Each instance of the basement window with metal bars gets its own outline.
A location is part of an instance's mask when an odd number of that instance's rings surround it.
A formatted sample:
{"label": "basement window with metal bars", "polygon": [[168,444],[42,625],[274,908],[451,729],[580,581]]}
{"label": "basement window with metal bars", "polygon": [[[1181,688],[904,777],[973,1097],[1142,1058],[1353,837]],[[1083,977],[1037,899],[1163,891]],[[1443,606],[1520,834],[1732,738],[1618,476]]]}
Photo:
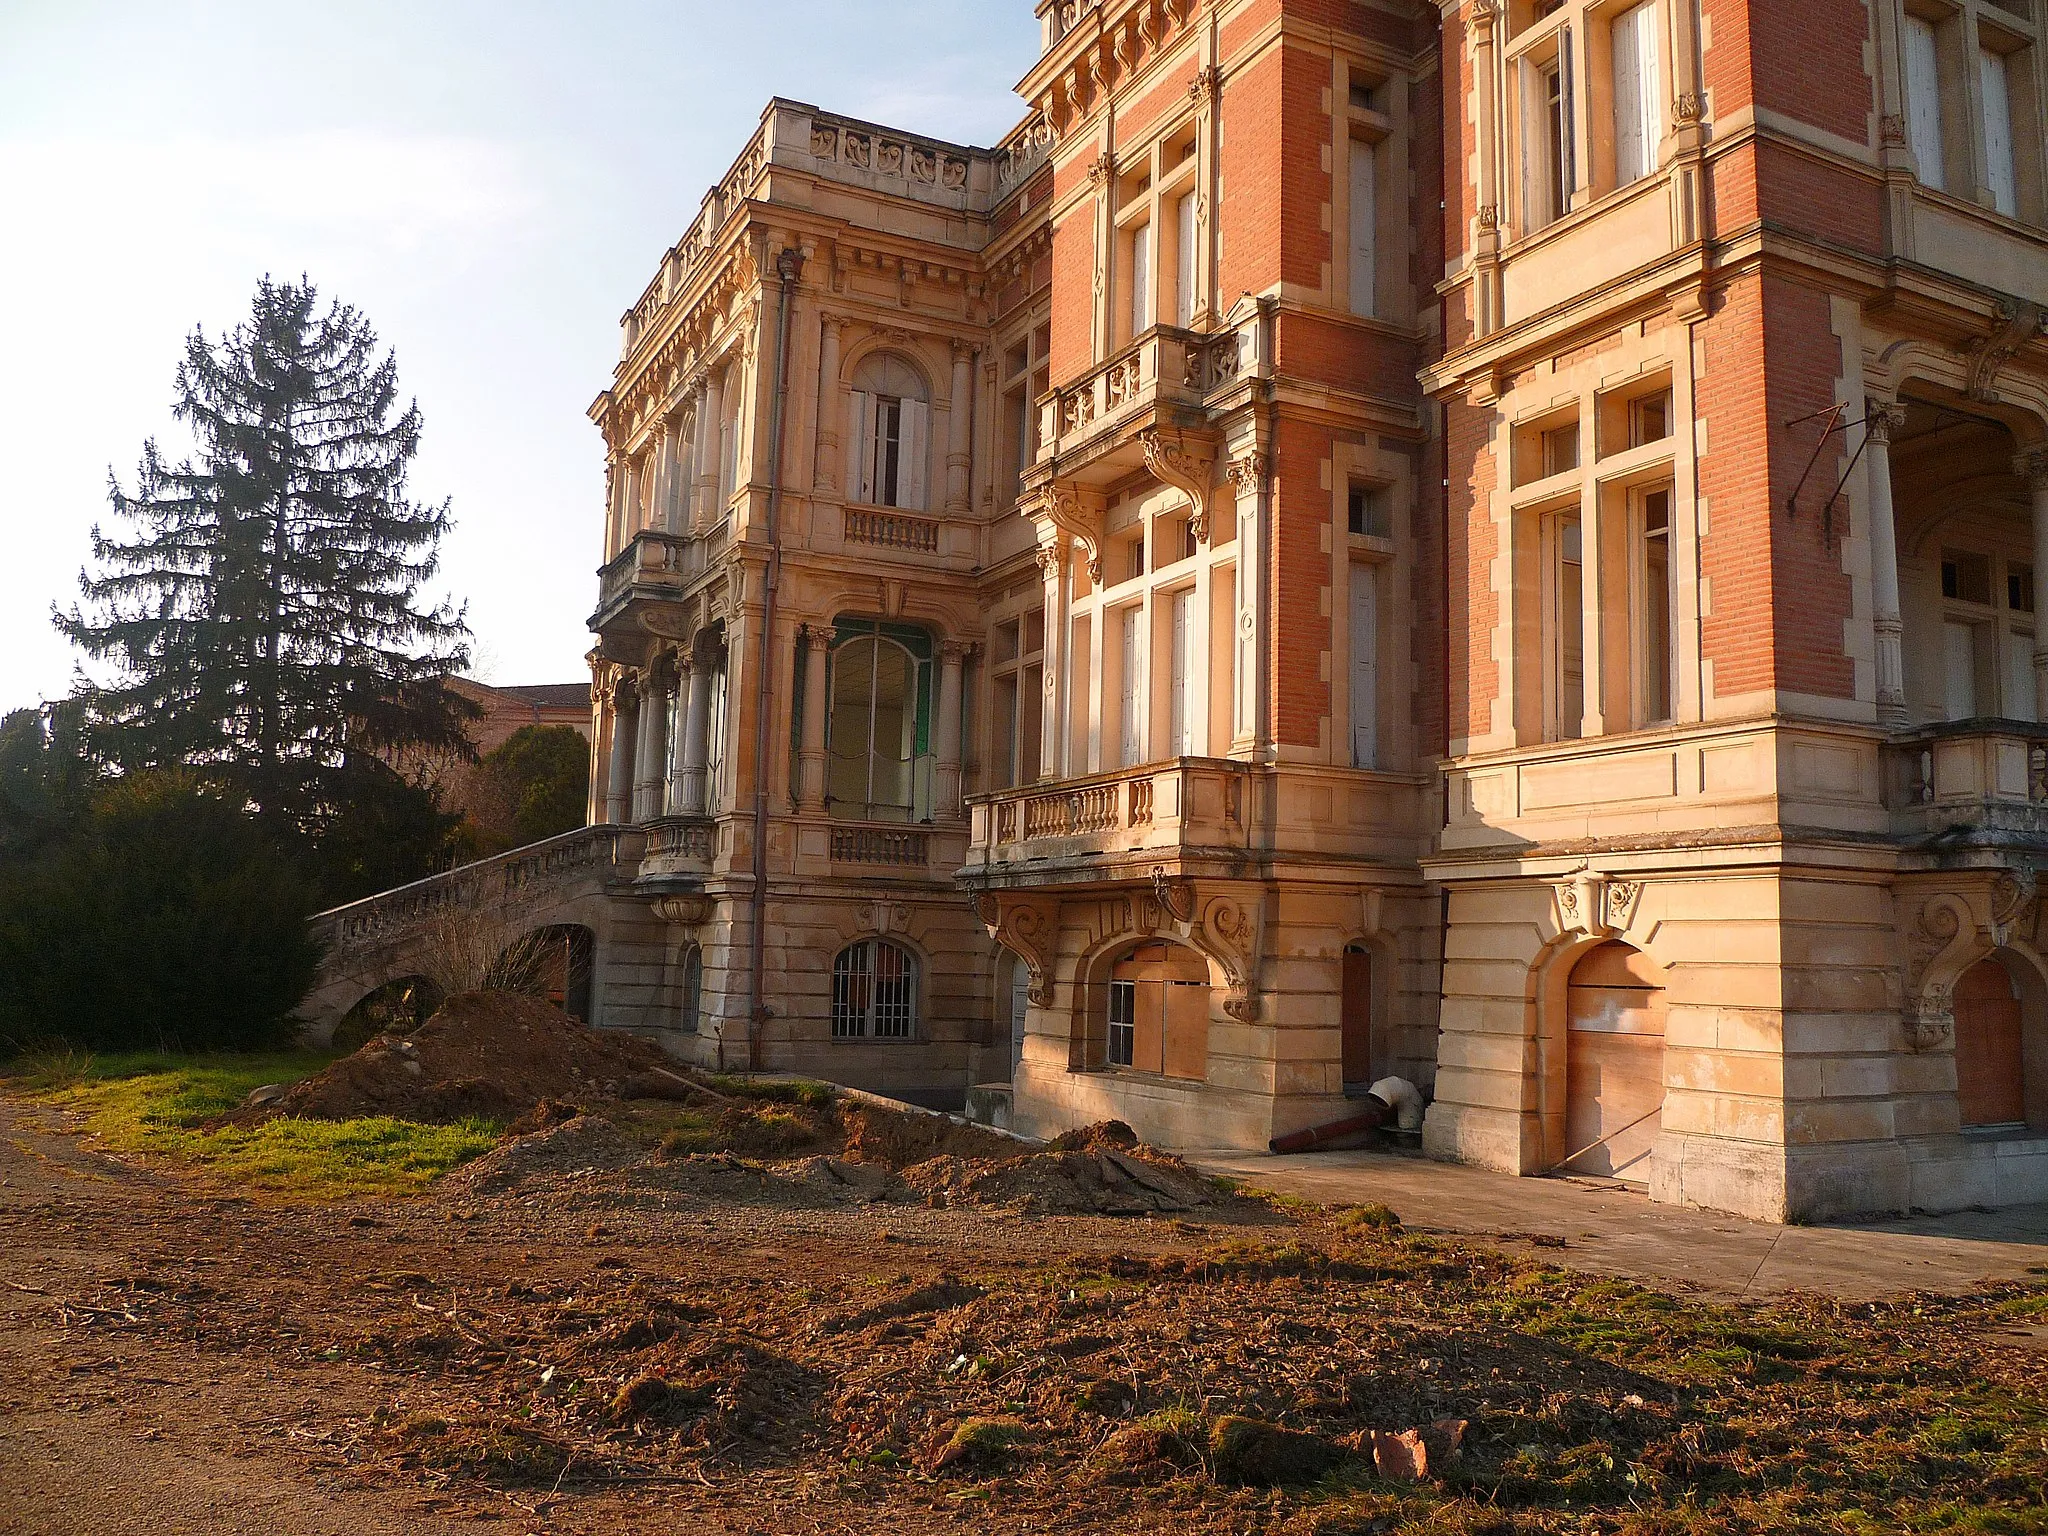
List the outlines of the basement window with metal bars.
{"label": "basement window with metal bars", "polygon": [[886,940],[873,939],[856,942],[842,950],[834,961],[831,1023],[833,1039],[912,1039],[916,1025],[918,968],[915,956],[903,947]]}

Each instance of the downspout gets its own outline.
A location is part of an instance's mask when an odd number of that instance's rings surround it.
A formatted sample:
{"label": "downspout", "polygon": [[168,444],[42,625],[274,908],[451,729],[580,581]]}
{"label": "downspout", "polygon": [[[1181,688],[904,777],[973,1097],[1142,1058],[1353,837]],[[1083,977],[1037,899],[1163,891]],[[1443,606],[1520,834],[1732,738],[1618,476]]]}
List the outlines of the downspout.
{"label": "downspout", "polygon": [[802,259],[797,250],[785,248],[775,259],[779,283],[775,388],[770,428],[771,452],[766,520],[768,553],[764,581],[761,638],[757,672],[756,725],[753,769],[755,778],[747,1051],[747,1071],[759,1070],[762,1034],[769,1012],[765,1004],[765,927],[767,912],[769,785],[774,636],[780,561],[779,529],[788,385],[790,318],[793,291],[801,273]]}

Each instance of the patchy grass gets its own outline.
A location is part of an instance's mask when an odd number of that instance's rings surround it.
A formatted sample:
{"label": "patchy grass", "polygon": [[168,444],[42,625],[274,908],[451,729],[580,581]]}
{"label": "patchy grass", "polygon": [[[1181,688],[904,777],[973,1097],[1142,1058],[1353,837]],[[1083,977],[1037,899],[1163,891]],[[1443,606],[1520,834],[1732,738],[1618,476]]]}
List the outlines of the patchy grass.
{"label": "patchy grass", "polygon": [[296,1081],[322,1069],[334,1058],[322,1053],[243,1056],[126,1055],[51,1061],[32,1058],[11,1067],[7,1081],[40,1101],[82,1115],[87,1129],[111,1150],[164,1157],[203,1169],[218,1177],[267,1192],[306,1198],[338,1200],[419,1193],[439,1177],[493,1146],[501,1128],[481,1121],[437,1127],[384,1118],[331,1121],[276,1119],[252,1127],[209,1124],[240,1106],[255,1087]]}

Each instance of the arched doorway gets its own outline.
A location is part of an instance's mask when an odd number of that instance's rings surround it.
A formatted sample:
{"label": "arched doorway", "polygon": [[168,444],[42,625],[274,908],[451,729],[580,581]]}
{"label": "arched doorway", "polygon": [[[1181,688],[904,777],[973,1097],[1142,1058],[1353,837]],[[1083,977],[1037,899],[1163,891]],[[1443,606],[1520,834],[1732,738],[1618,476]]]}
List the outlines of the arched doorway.
{"label": "arched doorway", "polygon": [[2023,1048],[2022,1003],[2014,977],[1996,957],[1985,958],[1963,974],[1954,987],[1954,1038],[1958,1101],[1961,1123],[1965,1128],[2019,1125],[2027,1119]]}
{"label": "arched doorway", "polygon": [[439,989],[424,976],[407,976],[385,983],[358,1001],[335,1027],[331,1042],[336,1051],[355,1051],[374,1037],[385,1033],[406,1034],[420,1027],[438,1008],[442,1000]]}
{"label": "arched doorway", "polygon": [[1341,1022],[1341,1050],[1343,1083],[1347,1092],[1362,1092],[1374,1081],[1372,1042],[1373,955],[1363,944],[1347,946],[1342,958]]}
{"label": "arched doorway", "polygon": [[1646,955],[1622,943],[1607,943],[1581,957],[1570,976],[1567,991],[1565,1158],[1559,1170],[1644,1182],[1660,1128],[1664,1095],[1665,1005],[1661,971]]}
{"label": "arched doorway", "polygon": [[1209,1025],[1210,980],[1207,963],[1195,952],[1176,944],[1158,942],[1139,946],[1112,968],[1108,993],[1107,1061],[1110,1066],[1190,1081],[1205,1081]]}

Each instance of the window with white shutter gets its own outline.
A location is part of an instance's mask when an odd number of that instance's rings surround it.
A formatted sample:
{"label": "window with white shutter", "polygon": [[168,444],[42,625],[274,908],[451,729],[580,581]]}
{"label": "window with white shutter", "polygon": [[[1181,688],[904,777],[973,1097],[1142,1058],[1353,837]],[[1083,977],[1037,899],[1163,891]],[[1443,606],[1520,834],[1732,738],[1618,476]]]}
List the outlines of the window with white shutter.
{"label": "window with white shutter", "polygon": [[1647,0],[1620,15],[1612,25],[1613,97],[1615,124],[1615,186],[1624,187],[1651,174],[1657,169],[1663,129],[1661,98],[1662,87],[1657,38],[1657,8],[1653,0]]}
{"label": "window with white shutter", "polygon": [[2018,185],[2010,81],[2006,55],[1990,49],[1980,49],[1980,109],[1982,113],[1987,185],[1997,211],[2010,217],[2018,215]]}
{"label": "window with white shutter", "polygon": [[1355,136],[1349,140],[1349,297],[1351,313],[1363,316],[1376,314],[1377,152],[1373,142]]}
{"label": "window with white shutter", "polygon": [[1940,190],[1945,184],[1945,150],[1940,96],[1939,43],[1935,25],[1924,18],[1910,14],[1905,17],[1904,50],[1909,144],[1915,157],[1921,183]]}
{"label": "window with white shutter", "polygon": [[929,443],[929,409],[921,377],[904,360],[884,353],[867,360],[857,372],[849,404],[848,439],[852,456],[849,489],[854,499],[864,504],[922,511],[926,508]]}

